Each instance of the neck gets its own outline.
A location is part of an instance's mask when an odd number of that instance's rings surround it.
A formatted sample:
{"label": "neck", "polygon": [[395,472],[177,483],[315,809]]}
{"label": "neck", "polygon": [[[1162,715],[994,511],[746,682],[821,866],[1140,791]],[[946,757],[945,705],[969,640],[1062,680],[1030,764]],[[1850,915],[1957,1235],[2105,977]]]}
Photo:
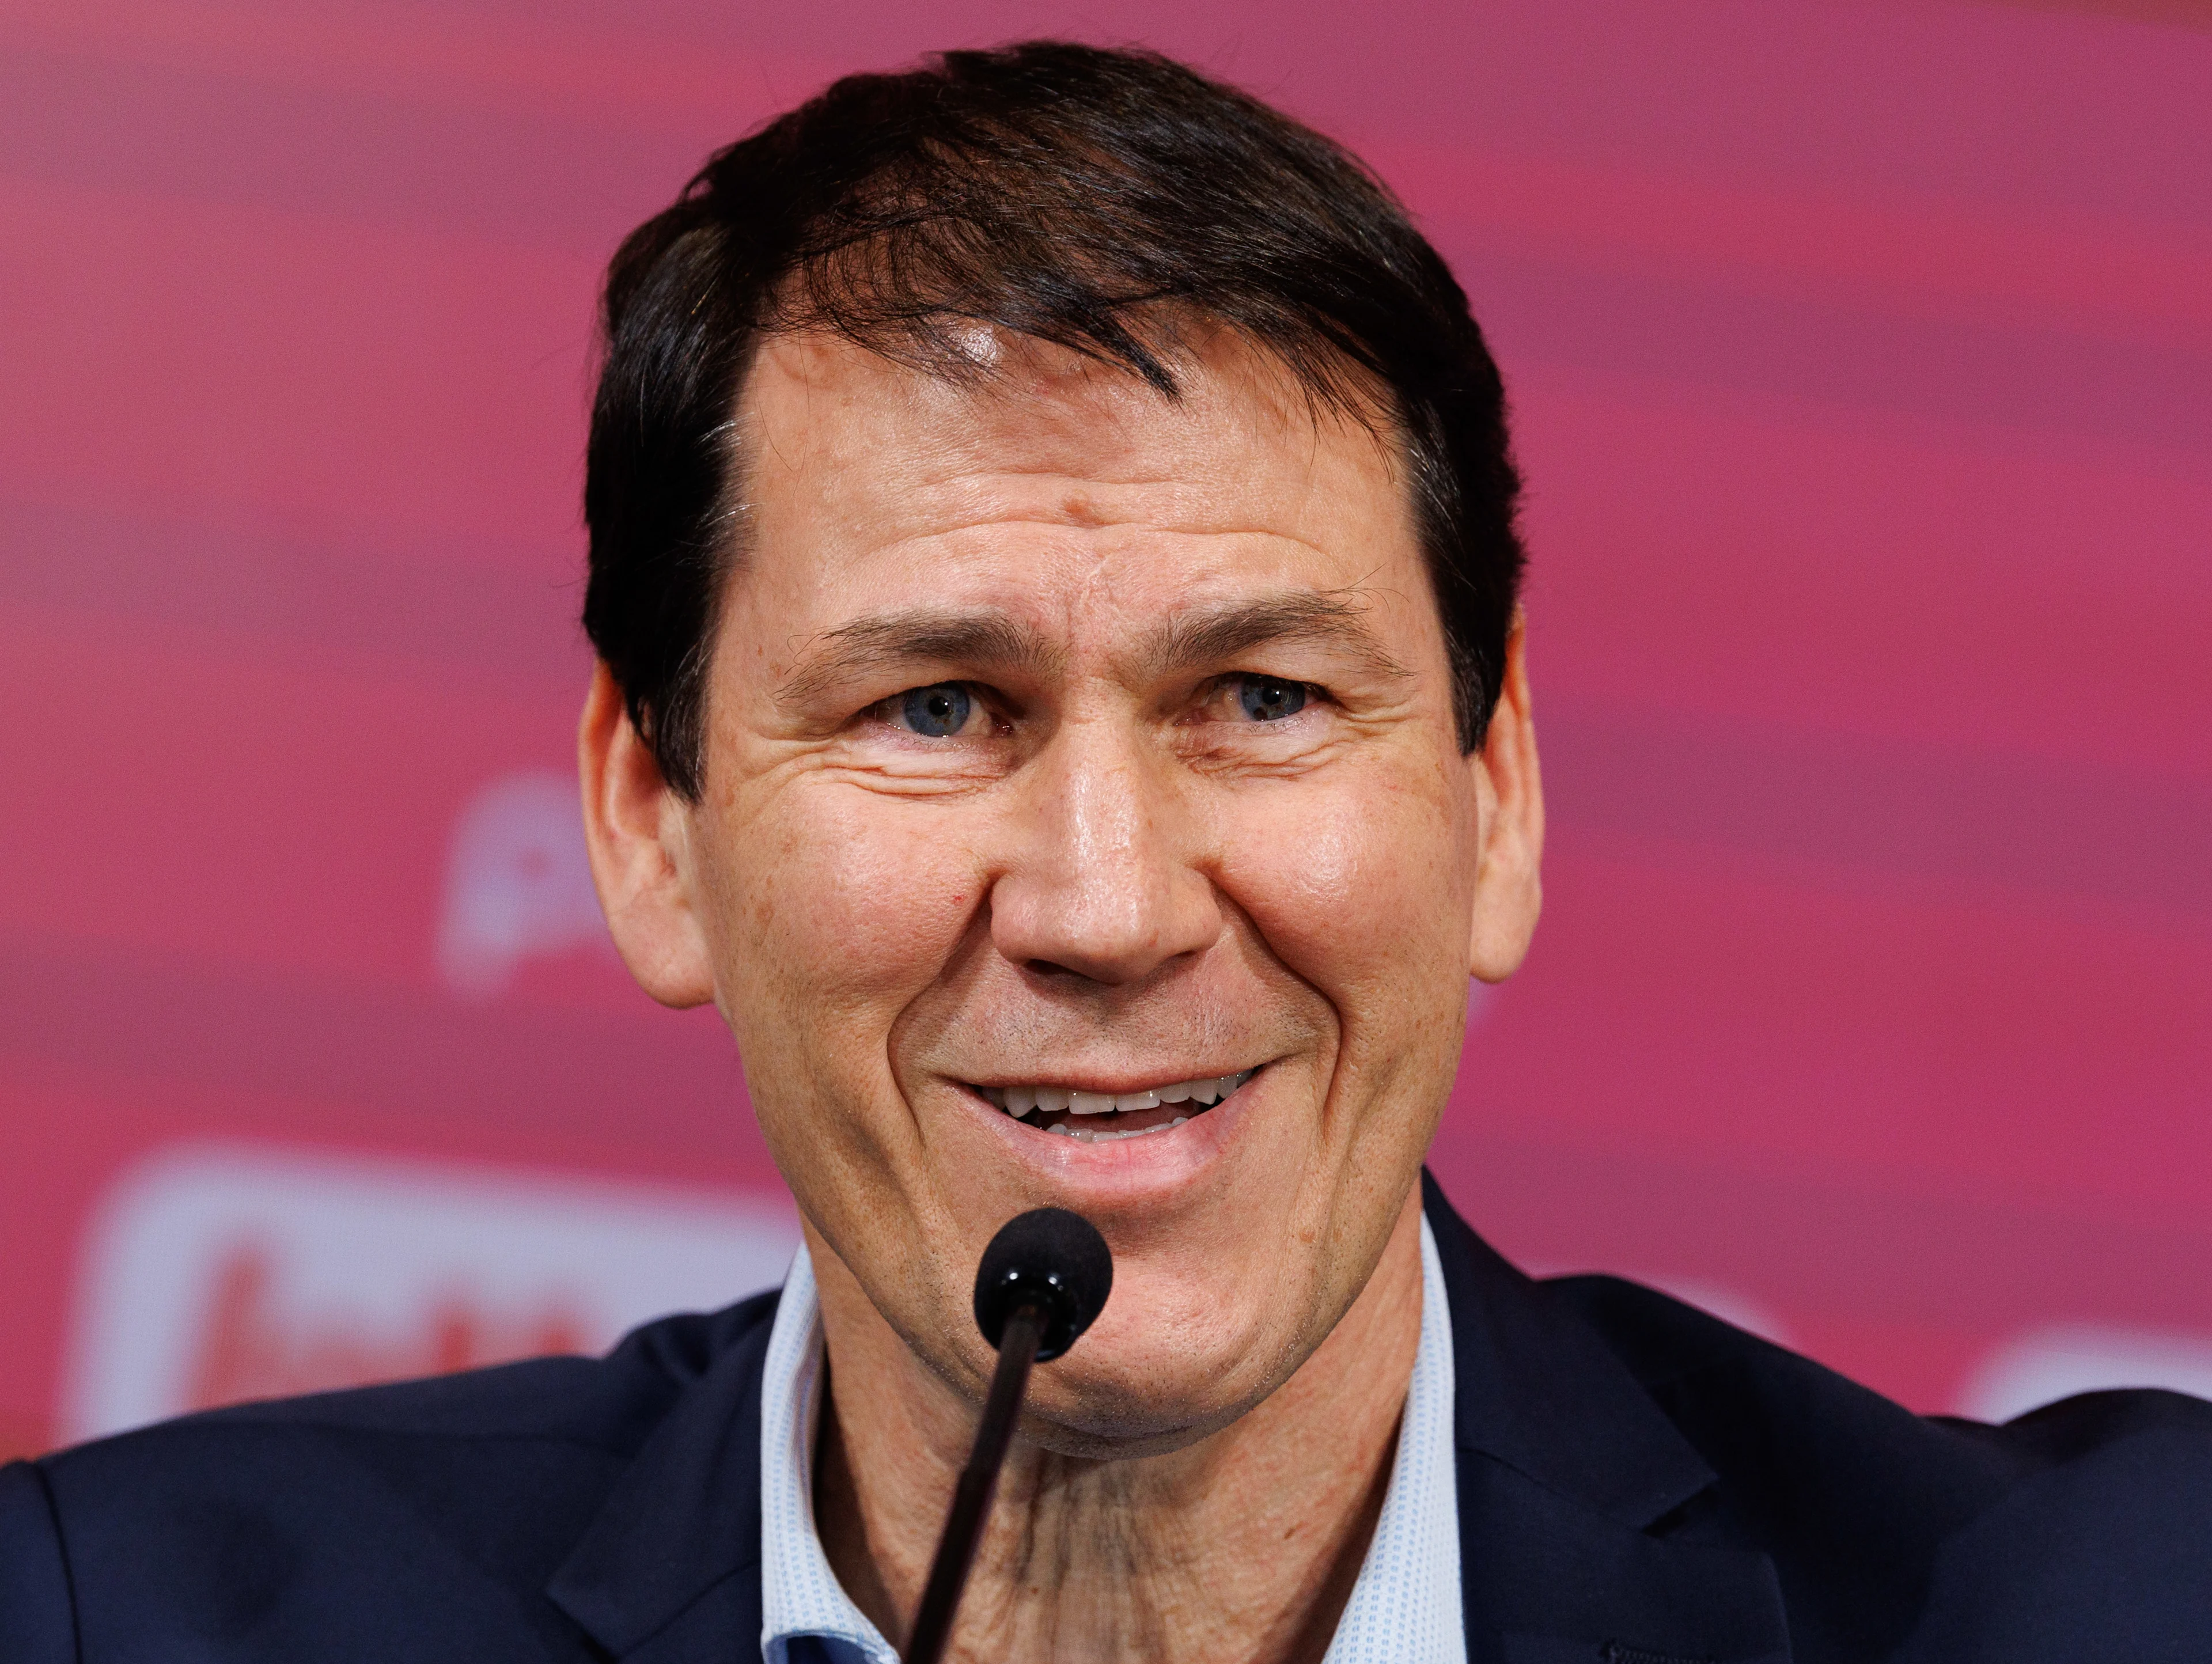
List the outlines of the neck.
{"label": "neck", "polygon": [[[966,1660],[1253,1661],[1253,1664],[1316,1664],[1326,1650],[1364,1557],[1384,1496],[1421,1321],[1419,1190],[1411,1195],[1371,1278],[1334,1331],[1283,1386],[1227,1427],[1178,1451],[1121,1460],[1071,1459],[1016,1439],[955,1625],[949,1656]],[[955,1479],[973,1434],[975,1407],[953,1394],[896,1337],[841,1260],[809,1230],[831,1364],[816,1461],[815,1508],[824,1552],[848,1594],[887,1637],[902,1637],[915,1612]]]}

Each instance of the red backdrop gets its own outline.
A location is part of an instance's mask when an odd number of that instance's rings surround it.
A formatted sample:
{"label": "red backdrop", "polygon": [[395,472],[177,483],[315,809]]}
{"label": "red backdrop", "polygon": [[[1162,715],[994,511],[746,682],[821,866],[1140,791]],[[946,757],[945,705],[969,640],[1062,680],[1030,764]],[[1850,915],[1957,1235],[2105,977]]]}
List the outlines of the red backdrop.
{"label": "red backdrop", "polygon": [[570,732],[587,660],[576,630],[580,460],[595,274],[709,149],[839,73],[941,46],[1057,31],[1158,45],[1239,81],[1353,143],[1400,191],[1458,269],[1509,375],[1530,490],[1532,658],[1553,816],[1547,920],[1527,971],[1480,1004],[1435,1168],[1500,1246],[1540,1269],[1604,1266],[1680,1288],[1924,1408],[2008,1409],[2081,1381],[2212,1378],[2212,8],[1646,0],[1380,6],[824,3],[4,4],[0,17],[0,1446],[20,1448],[210,1400],[586,1343],[658,1304],[730,1297],[771,1276],[791,1230],[721,1032],[649,1005],[611,961],[579,875]]}

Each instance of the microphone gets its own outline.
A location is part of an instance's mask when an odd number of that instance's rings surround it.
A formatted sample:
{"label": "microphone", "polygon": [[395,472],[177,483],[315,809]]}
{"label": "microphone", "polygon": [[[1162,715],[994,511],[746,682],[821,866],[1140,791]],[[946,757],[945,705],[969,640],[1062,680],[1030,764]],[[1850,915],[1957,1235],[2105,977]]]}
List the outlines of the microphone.
{"label": "microphone", "polygon": [[1060,1208],[1042,1208],[1021,1214],[1000,1229],[984,1252],[976,1276],[973,1304],[978,1327],[999,1356],[970,1455],[959,1478],[906,1649],[902,1664],[939,1664],[1016,1423],[1032,1363],[1058,1358],[1090,1327],[1111,1293],[1112,1255],[1101,1233],[1082,1216]]}

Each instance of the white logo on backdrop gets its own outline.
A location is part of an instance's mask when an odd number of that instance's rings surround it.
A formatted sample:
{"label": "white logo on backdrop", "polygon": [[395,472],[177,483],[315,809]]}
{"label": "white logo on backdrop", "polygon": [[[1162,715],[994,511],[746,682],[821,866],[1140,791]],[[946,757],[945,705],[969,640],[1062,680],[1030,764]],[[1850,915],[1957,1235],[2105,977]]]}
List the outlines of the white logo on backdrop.
{"label": "white logo on backdrop", "polygon": [[495,1171],[216,1145],[161,1153],[125,1176],[96,1209],[84,1249],[61,1420],[67,1437],[89,1437],[218,1404],[429,1374],[551,1351],[601,1352],[632,1325],[676,1309],[711,1309],[780,1281],[799,1237],[788,1199],[520,1175]]}
{"label": "white logo on backdrop", "polygon": [[438,942],[438,967],[449,988],[469,998],[488,998],[504,990],[520,961],[586,945],[611,944],[592,880],[581,827],[578,785],[574,776],[551,770],[526,770],[502,776],[479,790],[458,817],[453,835]]}
{"label": "white logo on backdrop", "polygon": [[1959,1394],[1959,1413],[1978,1420],[2002,1422],[2059,1399],[2081,1393],[2123,1387],[2160,1387],[2212,1400],[2212,1337],[2088,1324],[2056,1325],[2033,1331],[1992,1351],[1973,1373]]}

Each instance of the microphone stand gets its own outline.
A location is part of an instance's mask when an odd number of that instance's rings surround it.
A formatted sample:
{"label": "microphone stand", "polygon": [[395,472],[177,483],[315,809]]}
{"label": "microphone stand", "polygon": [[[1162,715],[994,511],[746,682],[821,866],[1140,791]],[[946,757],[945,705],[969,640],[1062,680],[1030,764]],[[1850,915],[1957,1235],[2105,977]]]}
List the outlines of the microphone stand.
{"label": "microphone stand", "polygon": [[903,1664],[939,1664],[969,1572],[1010,1443],[1028,1379],[1044,1333],[1048,1314],[1036,1301],[1022,1301],[1006,1317],[994,1371],[969,1460],[962,1471],[903,1656]]}

